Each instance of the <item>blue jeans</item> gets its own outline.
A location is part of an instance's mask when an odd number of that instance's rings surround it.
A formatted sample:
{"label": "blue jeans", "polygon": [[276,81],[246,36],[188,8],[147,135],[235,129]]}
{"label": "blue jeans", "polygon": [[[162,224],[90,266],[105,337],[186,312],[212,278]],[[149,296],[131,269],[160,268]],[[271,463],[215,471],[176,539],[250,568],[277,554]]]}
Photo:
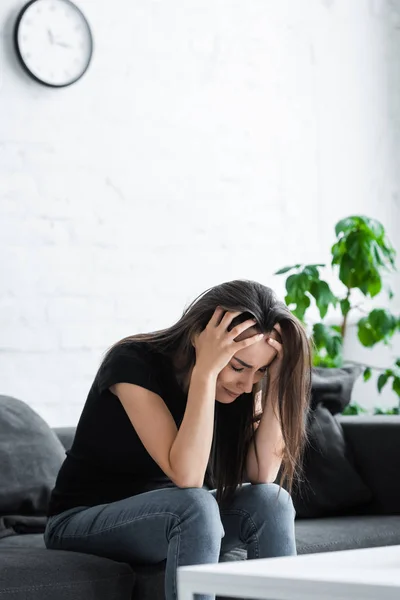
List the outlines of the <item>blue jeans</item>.
{"label": "blue jeans", "polygon": [[[132,564],[138,563],[153,564],[166,560],[165,589],[166,600],[177,600],[176,570],[179,566],[219,562],[220,554],[239,546],[247,546],[248,559],[254,559],[296,554],[294,527],[295,512],[289,493],[275,484],[245,484],[237,489],[232,503],[224,510],[220,510],[215,498],[215,492],[202,488],[167,488],[144,493],[115,502],[91,507],[78,507],[49,518],[44,537],[47,548],[74,551],[92,554]],[[210,596],[198,595],[199,600],[213,600]]]}

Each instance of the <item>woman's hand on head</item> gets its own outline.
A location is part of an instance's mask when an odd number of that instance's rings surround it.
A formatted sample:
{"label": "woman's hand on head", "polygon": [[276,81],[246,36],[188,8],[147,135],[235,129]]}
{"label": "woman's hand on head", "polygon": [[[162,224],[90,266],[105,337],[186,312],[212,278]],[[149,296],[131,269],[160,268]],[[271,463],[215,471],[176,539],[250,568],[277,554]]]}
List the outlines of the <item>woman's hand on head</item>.
{"label": "woman's hand on head", "polygon": [[238,342],[234,340],[246,330],[256,325],[256,321],[252,319],[247,320],[228,331],[228,327],[234,318],[240,315],[242,312],[225,312],[223,308],[218,306],[205,329],[193,338],[192,342],[196,352],[196,362],[195,367],[207,373],[211,373],[217,376],[227,365],[235,353],[261,340],[264,334],[259,334],[249,337]]}

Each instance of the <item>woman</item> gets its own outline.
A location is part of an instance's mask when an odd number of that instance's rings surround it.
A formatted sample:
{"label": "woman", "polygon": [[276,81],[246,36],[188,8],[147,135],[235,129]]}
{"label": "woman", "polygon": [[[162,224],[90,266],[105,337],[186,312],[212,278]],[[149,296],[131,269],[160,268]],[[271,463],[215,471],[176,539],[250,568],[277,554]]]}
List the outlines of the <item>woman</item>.
{"label": "woman", "polygon": [[271,289],[252,281],[236,280],[212,288],[194,300],[175,325],[165,330],[128,337],[115,344],[107,353],[95,378],[78,424],[73,444],[61,468],[51,499],[45,539],[48,548],[84,552],[130,563],[156,563],[166,559],[166,599],[173,600],[177,598],[176,571],[178,566],[218,562],[220,554],[245,543],[249,559],[295,554],[294,511],[288,492],[274,483],[280,470],[282,482],[289,489],[298,468],[305,437],[304,427],[309,398],[310,376],[310,348],[304,329],[283,303],[278,301]]}

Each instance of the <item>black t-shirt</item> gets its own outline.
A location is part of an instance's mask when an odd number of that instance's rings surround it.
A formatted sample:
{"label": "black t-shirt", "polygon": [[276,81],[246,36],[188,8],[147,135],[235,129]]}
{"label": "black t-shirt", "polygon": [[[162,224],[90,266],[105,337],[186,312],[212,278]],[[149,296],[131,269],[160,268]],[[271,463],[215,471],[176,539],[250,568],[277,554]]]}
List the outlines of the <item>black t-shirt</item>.
{"label": "black t-shirt", "polygon": [[144,447],[118,398],[108,390],[111,385],[122,382],[136,384],[161,396],[169,409],[178,428],[183,418],[187,400],[187,396],[179,386],[170,359],[155,351],[148,343],[136,341],[113,348],[108,358],[100,367],[90,390],[77,427],[73,443],[60,470],[52,493],[48,513],[49,517],[76,506],[92,506],[115,501],[148,491],[173,486],[173,482],[166,476]]}

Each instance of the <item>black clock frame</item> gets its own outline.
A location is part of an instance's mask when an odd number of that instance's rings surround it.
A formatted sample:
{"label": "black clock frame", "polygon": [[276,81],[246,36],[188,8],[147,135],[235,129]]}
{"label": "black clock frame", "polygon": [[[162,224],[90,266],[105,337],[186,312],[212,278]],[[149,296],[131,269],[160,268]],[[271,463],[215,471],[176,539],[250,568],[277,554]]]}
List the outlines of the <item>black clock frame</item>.
{"label": "black clock frame", "polygon": [[70,0],[61,0],[65,3],[73,6],[80,14],[86,25],[89,34],[90,42],[90,51],[87,63],[83,71],[76,77],[67,83],[63,84],[55,84],[44,81],[34,74],[28,67],[23,58],[19,47],[18,38],[19,27],[23,17],[28,8],[40,0],[29,0],[18,13],[14,28],[13,41],[14,39],[14,46],[19,62],[26,73],[37,82],[47,87],[56,88],[61,88],[69,86],[81,79],[89,67],[92,59],[93,51],[93,35],[88,21],[80,8]]}

